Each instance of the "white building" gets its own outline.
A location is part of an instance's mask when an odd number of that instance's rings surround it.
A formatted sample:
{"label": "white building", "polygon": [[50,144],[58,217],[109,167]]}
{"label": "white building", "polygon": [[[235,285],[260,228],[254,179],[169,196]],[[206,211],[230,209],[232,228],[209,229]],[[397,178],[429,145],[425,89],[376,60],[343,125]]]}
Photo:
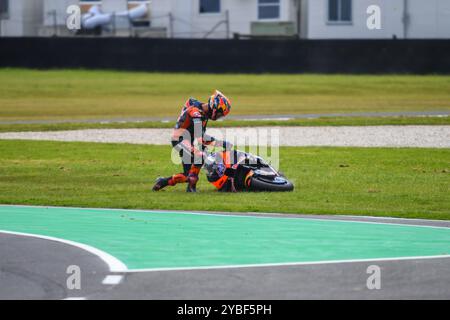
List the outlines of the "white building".
{"label": "white building", "polygon": [[43,0],[0,0],[0,36],[37,36],[39,28],[43,24],[42,17]]}
{"label": "white building", "polygon": [[[352,39],[397,38],[450,38],[450,0],[310,0],[305,2],[306,14],[302,17],[307,21],[304,27],[304,37],[312,39],[331,39],[348,38]],[[367,26],[367,8],[372,5],[378,5],[381,10],[381,29],[370,30]]]}
{"label": "white building", "polygon": [[[230,38],[237,34],[242,37],[255,36],[288,36],[309,39],[376,39],[403,38],[450,38],[450,0],[152,0],[149,6],[150,27],[138,34],[128,27],[120,24],[116,25],[115,35],[130,35],[185,38]],[[4,36],[37,35],[72,35],[65,26],[66,8],[72,4],[79,4],[84,12],[92,5],[98,5],[103,12],[118,12],[126,10],[143,2],[139,0],[98,0],[94,1],[62,0],[0,0],[0,12],[5,11],[0,25]],[[377,5],[380,9],[380,29],[368,29],[367,24],[368,15],[367,8],[371,5]],[[107,27],[104,34],[111,35],[111,27]]]}

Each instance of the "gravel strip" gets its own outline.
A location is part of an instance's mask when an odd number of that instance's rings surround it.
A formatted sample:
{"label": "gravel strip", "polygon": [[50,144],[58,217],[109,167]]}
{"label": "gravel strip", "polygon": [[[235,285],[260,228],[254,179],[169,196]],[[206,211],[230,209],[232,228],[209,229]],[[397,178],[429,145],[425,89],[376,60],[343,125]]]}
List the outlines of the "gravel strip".
{"label": "gravel strip", "polygon": [[[279,144],[283,146],[345,146],[368,147],[415,147],[450,148],[450,126],[342,126],[338,127],[265,127],[209,129],[208,133],[219,138],[223,138],[236,143],[238,138],[246,137],[250,145],[263,144],[265,140],[272,140],[266,137],[274,137],[271,144],[276,144],[276,137],[279,136]],[[83,130],[44,132],[26,132],[0,133],[0,139],[48,140],[57,141],[74,141],[108,143],[123,143],[169,145],[172,129],[89,129]]]}

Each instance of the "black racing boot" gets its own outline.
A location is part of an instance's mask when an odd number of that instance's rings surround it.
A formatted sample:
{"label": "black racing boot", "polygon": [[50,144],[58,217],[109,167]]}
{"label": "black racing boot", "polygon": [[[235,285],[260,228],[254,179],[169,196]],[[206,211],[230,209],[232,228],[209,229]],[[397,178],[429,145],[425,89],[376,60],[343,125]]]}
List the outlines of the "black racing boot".
{"label": "black racing boot", "polygon": [[170,178],[165,178],[161,177],[157,179],[155,184],[152,189],[154,191],[158,191],[162,189],[168,185],[168,182]]}
{"label": "black racing boot", "polygon": [[187,187],[186,192],[196,192],[196,186],[198,179],[198,175],[194,174],[189,174],[187,182]]}
{"label": "black racing boot", "polygon": [[196,192],[196,186],[197,185],[193,184],[192,185],[188,183],[187,187],[186,192]]}

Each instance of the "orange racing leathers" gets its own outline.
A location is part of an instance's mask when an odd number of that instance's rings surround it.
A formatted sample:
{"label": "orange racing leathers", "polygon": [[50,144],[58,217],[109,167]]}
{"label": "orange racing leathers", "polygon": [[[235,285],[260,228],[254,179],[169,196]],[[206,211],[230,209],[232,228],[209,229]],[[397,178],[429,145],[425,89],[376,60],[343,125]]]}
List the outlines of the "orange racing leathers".
{"label": "orange racing leathers", "polygon": [[[208,116],[202,107],[202,103],[190,97],[185,103],[178,118],[172,134],[172,145],[179,153],[182,160],[183,172],[172,176],[168,181],[168,185],[173,185],[184,182],[188,182],[188,186],[188,191],[195,191],[195,185],[198,180],[198,175],[203,164],[203,158],[205,146],[214,143],[215,139],[205,134],[208,121]],[[197,141],[199,148],[194,145]],[[189,190],[192,186],[194,190]]]}

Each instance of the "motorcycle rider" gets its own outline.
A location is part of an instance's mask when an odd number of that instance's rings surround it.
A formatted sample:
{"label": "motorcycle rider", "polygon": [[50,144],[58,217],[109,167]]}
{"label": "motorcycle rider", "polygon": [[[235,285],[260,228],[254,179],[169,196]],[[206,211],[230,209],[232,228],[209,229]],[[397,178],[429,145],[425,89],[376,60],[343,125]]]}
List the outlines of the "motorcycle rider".
{"label": "motorcycle rider", "polygon": [[[203,103],[195,99],[191,98],[187,100],[175,125],[172,136],[172,146],[179,154],[182,160],[183,172],[167,177],[161,177],[157,179],[152,191],[158,191],[169,185],[173,186],[179,183],[188,183],[186,192],[196,192],[196,185],[198,181],[198,176],[203,163],[204,155],[204,149],[208,146],[221,146],[225,149],[231,149],[232,145],[225,141],[215,139],[215,138],[205,134],[208,120],[215,121],[222,117],[226,116],[231,110],[231,103],[229,99],[216,89],[209,99],[207,103]],[[193,144],[196,139],[201,150],[197,149]]]}

